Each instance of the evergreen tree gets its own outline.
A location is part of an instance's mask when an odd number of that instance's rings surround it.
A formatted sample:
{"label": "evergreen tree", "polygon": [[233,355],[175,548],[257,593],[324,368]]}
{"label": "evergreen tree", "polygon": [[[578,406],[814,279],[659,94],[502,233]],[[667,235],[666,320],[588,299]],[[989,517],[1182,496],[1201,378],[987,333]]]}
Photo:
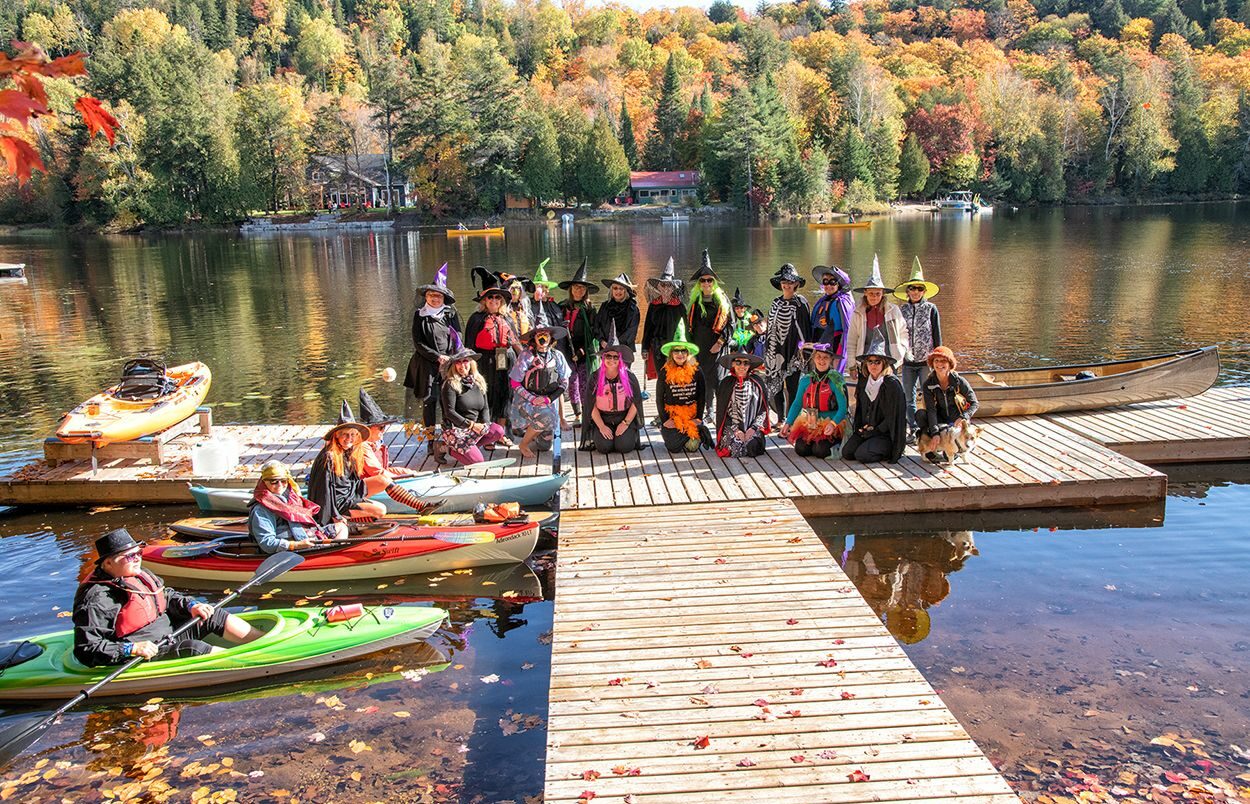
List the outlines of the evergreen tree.
{"label": "evergreen tree", "polygon": [[678,140],[685,117],[685,109],[680,97],[680,85],[675,55],[670,53],[664,73],[659,102],[656,109],[655,120],[644,149],[644,162],[649,170],[666,171],[675,170],[683,166],[678,164],[677,149]]}
{"label": "evergreen tree", "polygon": [[728,23],[732,23],[738,21],[738,7],[730,0],[715,0],[709,7],[707,13],[708,19],[717,24]]}
{"label": "evergreen tree", "polygon": [[633,123],[628,111],[624,98],[622,97],[620,111],[620,141],[628,163],[631,168],[639,164],[637,144],[633,128]]}
{"label": "evergreen tree", "polygon": [[1212,154],[1202,122],[1198,114],[1203,98],[1195,71],[1187,55],[1182,55],[1173,59],[1172,112],[1172,131],[1177,140],[1176,165],[1170,176],[1169,185],[1175,192],[1194,193],[1203,191],[1206,187],[1212,164]]}
{"label": "evergreen tree", "polygon": [[898,189],[901,195],[908,196],[920,192],[925,187],[930,171],[930,164],[914,133],[909,133],[903,146],[899,166],[900,172]]}
{"label": "evergreen tree", "polygon": [[1108,38],[1117,39],[1121,30],[1129,20],[1129,16],[1125,11],[1121,0],[1104,0],[1091,14],[1091,20],[1098,31]]}
{"label": "evergreen tree", "polygon": [[521,176],[530,197],[537,198],[540,202],[555,199],[561,195],[562,185],[561,157],[556,129],[548,115],[542,109],[536,109],[532,112],[531,133],[523,148],[521,167]]}
{"label": "evergreen tree", "polygon": [[406,69],[406,62],[387,52],[370,70],[368,96],[368,102],[372,111],[371,119],[384,141],[384,168],[388,191],[389,207],[395,209],[398,199],[389,191],[396,183],[392,177],[392,167],[394,160],[394,137],[400,123],[402,114],[409,102],[409,90],[411,78]]}
{"label": "evergreen tree", "polygon": [[605,116],[599,115],[589,131],[580,154],[577,173],[581,197],[596,205],[617,195],[629,186],[629,166],[624,151],[614,135]]}
{"label": "evergreen tree", "polygon": [[838,154],[838,162],[834,170],[836,176],[848,184],[858,179],[864,184],[870,187],[874,185],[869,153],[863,137],[858,128],[852,124],[847,123],[843,125],[842,146]]}

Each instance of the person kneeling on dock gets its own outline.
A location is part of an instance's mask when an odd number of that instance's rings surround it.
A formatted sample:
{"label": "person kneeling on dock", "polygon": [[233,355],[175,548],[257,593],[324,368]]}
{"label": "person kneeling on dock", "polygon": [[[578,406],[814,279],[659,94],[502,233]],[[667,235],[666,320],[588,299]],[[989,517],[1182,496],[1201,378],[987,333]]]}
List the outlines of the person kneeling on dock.
{"label": "person kneeling on dock", "polygon": [[847,409],[845,382],[841,372],[834,367],[833,346],[827,343],[801,343],[796,350],[810,361],[810,369],[801,375],[795,396],[779,432],[793,444],[797,454],[804,457],[839,458]]}
{"label": "person kneeling on dock", "polygon": [[712,446],[711,436],[703,420],[707,402],[707,390],[704,377],[695,358],[699,351],[698,346],[688,341],[684,320],[679,320],[672,340],[658,349],[666,359],[659,369],[657,379],[657,401],[660,414],[662,439],[670,452],[697,452],[703,445]]}
{"label": "person kneeling on dock", "polygon": [[249,534],[263,553],[272,554],[286,550],[297,550],[311,547],[321,541],[348,538],[348,528],[344,522],[333,522],[327,525],[319,525],[316,519],[320,506],[303,497],[287,466],[279,461],[270,459],[261,466],[261,477],[253,492],[253,498],[249,503]]}
{"label": "person kneeling on dock", "polygon": [[[150,659],[166,659],[209,654],[214,649],[203,640],[211,634],[223,637],[232,643],[245,643],[259,638],[263,633],[242,619],[166,587],[161,579],[141,566],[142,542],[138,542],[123,528],[104,534],[94,543],[98,556],[94,570],[78,588],[73,605],[74,635],[74,657],[85,666],[95,667],[121,664],[135,655]],[[175,642],[167,642],[166,638],[191,618],[200,620],[195,627]]]}
{"label": "person kneeling on dock", "polygon": [[584,451],[595,450],[602,454],[634,452],[639,448],[642,411],[641,406],[642,397],[640,383],[628,367],[632,360],[632,351],[619,342],[615,323],[609,326],[607,341],[599,350],[600,365],[597,371],[590,376],[583,405],[584,411],[581,442],[578,448]]}
{"label": "person kneeling on dock", "polygon": [[763,359],[751,353],[738,351],[725,354],[718,359],[718,366],[731,372],[719,384],[716,396],[716,452],[722,457],[756,457],[763,454],[766,445],[765,436],[769,429],[769,410],[767,389],[762,378],[756,370],[763,365]]}
{"label": "person kneeling on dock", "polygon": [[325,435],[326,444],[315,458],[309,473],[307,498],[321,507],[315,519],[322,525],[349,519],[367,520],[380,518],[386,514],[385,505],[369,499],[364,477],[364,442],[369,438],[369,428],[355,420],[347,401],[343,400],[338,421]]}
{"label": "person kneeling on dock", "polygon": [[843,459],[867,463],[885,461],[896,464],[903,454],[908,430],[906,401],[902,384],[892,371],[895,359],[880,332],[876,332],[867,350],[858,357],[859,367],[852,431],[843,445],[842,454]]}
{"label": "person kneeling on dock", "polygon": [[952,462],[958,457],[971,451],[980,428],[971,424],[971,418],[979,407],[975,392],[968,381],[955,372],[957,361],[949,347],[938,346],[929,353],[926,361],[933,374],[923,382],[924,409],[917,410],[917,422],[920,428],[918,443],[919,451],[931,462]]}

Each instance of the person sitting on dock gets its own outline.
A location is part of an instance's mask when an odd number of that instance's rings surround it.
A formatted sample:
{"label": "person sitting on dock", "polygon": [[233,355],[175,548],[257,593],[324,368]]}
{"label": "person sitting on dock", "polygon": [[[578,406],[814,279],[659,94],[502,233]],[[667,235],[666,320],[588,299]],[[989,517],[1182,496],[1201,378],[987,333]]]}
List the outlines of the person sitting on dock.
{"label": "person sitting on dock", "polygon": [[[939,452],[945,461],[950,462],[957,456],[942,447],[943,441],[941,435],[944,430],[957,429],[967,432],[978,406],[976,394],[970,383],[955,371],[958,364],[954,354],[948,347],[940,346],[932,350],[925,361],[933,373],[923,383],[923,394],[924,408],[917,411],[917,421],[920,426],[919,449],[929,461],[939,463]],[[955,444],[961,443],[957,437]]]}
{"label": "person sitting on dock", "polygon": [[479,353],[460,345],[448,358],[441,370],[443,374],[442,400],[443,420],[440,439],[447,453],[460,464],[469,465],[485,460],[481,449],[498,443],[507,448],[515,446],[506,437],[504,428],[492,420],[488,402],[486,381],[478,369]]}
{"label": "person sitting on dock", "polygon": [[568,390],[570,369],[564,355],[554,348],[554,343],[567,335],[567,330],[561,326],[555,326],[547,319],[545,309],[540,309],[535,326],[523,339],[526,347],[509,374],[512,396],[508,414],[513,435],[522,434],[519,451],[526,458],[535,458],[538,451],[546,451],[560,426],[559,406],[561,398]]}
{"label": "person sitting on dock", "polygon": [[324,525],[318,523],[316,517],[320,507],[304,497],[286,465],[279,460],[269,460],[262,465],[260,479],[253,491],[253,497],[249,505],[248,533],[263,553],[272,554],[283,551],[309,548],[322,541],[348,538],[348,528],[344,522],[339,521]]}
{"label": "person sitting on dock", "polygon": [[855,392],[856,401],[851,432],[842,447],[842,457],[846,460],[866,463],[886,461],[897,464],[904,452],[907,433],[906,406],[902,384],[892,372],[896,359],[889,350],[881,333],[877,331],[866,351],[858,357],[860,368]]}
{"label": "person sitting on dock", "polygon": [[736,351],[723,354],[718,361],[720,367],[730,372],[719,384],[716,396],[716,452],[722,457],[756,457],[763,454],[766,445],[765,435],[770,429],[768,395],[764,380],[756,370],[763,365],[763,359],[751,353]]}
{"label": "person sitting on dock", "polygon": [[[366,494],[371,497],[380,493],[385,493],[394,500],[420,514],[430,512],[437,508],[439,502],[428,502],[396,483],[397,479],[411,476],[416,473],[406,467],[399,466],[391,462],[389,450],[383,439],[387,427],[402,420],[397,416],[387,416],[368,392],[361,387],[359,394],[359,400],[362,423],[368,427],[369,434],[363,445],[363,462],[361,473],[366,485]],[[432,433],[428,436],[433,439]]]}
{"label": "person sitting on dock", "polygon": [[826,343],[800,343],[798,349],[807,357],[809,369],[801,375],[795,396],[780,430],[781,435],[789,440],[799,457],[840,458],[844,426],[848,408],[844,377],[833,366],[832,346]]}
{"label": "person sitting on dock", "polygon": [[384,516],[387,510],[383,504],[369,499],[363,474],[364,460],[364,444],[369,436],[369,428],[355,420],[347,401],[343,400],[338,421],[325,435],[325,445],[315,458],[309,473],[308,486],[308,498],[321,507],[315,519],[322,525],[349,519],[373,520]]}
{"label": "person sitting on dock", "polygon": [[627,368],[632,361],[632,351],[619,341],[615,327],[611,324],[604,344],[600,348],[600,367],[589,379],[583,406],[586,413],[583,418],[582,435],[579,450],[596,450],[601,454],[633,452],[639,448],[641,423],[641,388],[636,376]]}
{"label": "person sitting on dock", "polygon": [[[120,528],[106,533],[94,542],[98,557],[91,573],[78,588],[73,604],[74,656],[84,666],[95,667],[121,664],[135,656],[156,660],[205,655],[214,650],[204,639],[213,634],[236,644],[251,642],[264,634],[239,617],[166,587],[158,576],[142,568],[142,542],[136,542],[126,529]],[[173,643],[166,640],[175,630],[193,618],[201,621],[186,634]]]}
{"label": "person sitting on dock", "polygon": [[699,351],[697,346],[687,340],[684,321],[678,321],[672,340],[659,348],[666,361],[659,367],[656,398],[661,420],[661,437],[670,452],[697,452],[703,445],[711,446],[712,442],[707,426],[703,421],[708,392],[703,375],[695,358]]}
{"label": "person sitting on dock", "polygon": [[856,303],[851,295],[851,282],[848,274],[836,265],[817,265],[812,268],[812,274],[816,282],[820,284],[823,293],[813,305],[810,318],[810,327],[805,340],[810,343],[825,343],[830,345],[835,369],[846,374],[848,357],[854,354],[847,351],[848,332]]}

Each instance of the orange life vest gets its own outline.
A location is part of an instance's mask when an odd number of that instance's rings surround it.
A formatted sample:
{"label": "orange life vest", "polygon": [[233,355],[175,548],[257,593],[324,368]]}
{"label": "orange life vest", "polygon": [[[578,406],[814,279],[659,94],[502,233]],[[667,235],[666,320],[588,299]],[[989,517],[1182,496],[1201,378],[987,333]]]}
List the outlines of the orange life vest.
{"label": "orange life vest", "polygon": [[147,570],[141,570],[139,575],[126,578],[113,578],[113,585],[126,590],[128,594],[128,598],[121,608],[114,623],[114,630],[117,638],[124,638],[150,625],[166,611],[166,600],[163,582]]}

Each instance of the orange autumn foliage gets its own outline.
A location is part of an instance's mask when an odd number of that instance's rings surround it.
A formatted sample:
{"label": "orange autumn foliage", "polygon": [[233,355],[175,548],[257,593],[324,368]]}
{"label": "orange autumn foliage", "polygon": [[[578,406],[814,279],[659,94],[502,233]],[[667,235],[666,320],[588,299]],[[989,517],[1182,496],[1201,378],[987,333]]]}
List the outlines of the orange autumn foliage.
{"label": "orange autumn foliage", "polygon": [[[3,157],[9,174],[15,176],[20,184],[27,183],[34,170],[46,171],[40,156],[25,136],[32,119],[53,114],[48,106],[48,98],[42,82],[43,78],[67,78],[86,74],[84,55],[79,52],[51,60],[38,45],[22,42],[13,42],[17,52],[13,57],[0,51],[0,82],[10,82],[11,86],[0,90],[0,153]],[[90,136],[102,133],[112,145],[118,121],[93,97],[83,95],[74,104],[87,127]]]}

